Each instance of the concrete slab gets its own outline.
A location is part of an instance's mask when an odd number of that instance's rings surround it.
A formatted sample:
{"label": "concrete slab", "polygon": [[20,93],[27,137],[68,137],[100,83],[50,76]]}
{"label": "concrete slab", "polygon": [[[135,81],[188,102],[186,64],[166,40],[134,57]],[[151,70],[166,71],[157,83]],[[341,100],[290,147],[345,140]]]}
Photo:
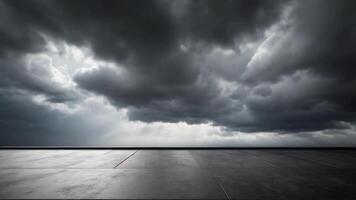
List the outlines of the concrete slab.
{"label": "concrete slab", "polygon": [[356,178],[355,151],[297,150],[138,150],[0,150],[0,198],[29,198],[33,199],[48,198],[97,198],[120,199],[280,199],[356,199]]}
{"label": "concrete slab", "polygon": [[[246,155],[249,155],[258,159],[262,159],[269,163],[271,165],[278,168],[303,168],[328,167],[325,165],[321,165],[318,163],[307,160],[300,158],[293,157],[294,154],[289,152],[290,151],[278,150],[266,150],[262,151],[254,150],[249,150],[245,151]],[[303,155],[306,156],[308,155]]]}
{"label": "concrete slab", "polygon": [[108,170],[97,169],[93,170],[71,169],[0,169],[0,199],[7,199],[11,198],[20,199],[40,199],[44,198],[49,199],[57,198],[61,199],[74,198],[96,198],[104,188],[110,186],[110,178],[113,177],[115,172],[112,169]]}
{"label": "concrete slab", "polygon": [[200,165],[203,168],[241,168],[253,168],[251,169],[260,168],[269,168],[273,166],[267,161],[269,160],[263,157],[259,156],[254,156],[248,153],[247,154],[248,150],[237,150],[239,151],[233,150],[191,150],[190,152]]}
{"label": "concrete slab", "polygon": [[84,168],[99,169],[110,169],[115,168],[119,164],[125,160],[131,155],[137,151],[135,150],[113,150],[104,153],[99,156],[94,157],[86,159],[81,162],[74,165],[70,165],[70,166],[66,168],[79,168],[86,169]]}
{"label": "concrete slab", "polygon": [[356,183],[356,170],[342,169],[344,170],[336,169],[318,168],[310,169],[300,168],[302,169],[287,170],[287,173],[280,179],[276,182],[279,186],[277,192],[287,199],[318,199],[322,200],[327,199],[355,199],[356,193],[355,189]]}
{"label": "concrete slab", "polygon": [[210,169],[211,173],[215,176],[217,180],[224,189],[231,199],[283,199],[283,197],[278,193],[279,185],[276,181],[281,174],[271,175],[279,170],[275,169],[269,168],[264,169],[260,168],[259,169],[255,169],[243,167],[244,168],[230,168]]}
{"label": "concrete slab", "polygon": [[97,197],[107,199],[107,198],[136,199],[227,199],[227,198],[224,192],[208,171],[204,170],[194,169],[126,169],[116,175],[110,185]]}
{"label": "concrete slab", "polygon": [[129,169],[125,170],[115,169],[108,170],[108,169],[85,170],[79,169],[14,169],[2,169],[0,172],[0,198],[28,198],[32,199],[45,198],[102,198],[106,199],[111,198],[116,199],[120,198],[127,199],[167,199],[178,199],[182,198],[191,199],[225,199],[226,197],[220,187],[210,175],[207,171],[201,170],[135,170]]}
{"label": "concrete slab", "polygon": [[175,169],[196,168],[200,168],[199,164],[192,156],[189,151],[183,150],[140,150],[133,156],[118,166],[118,168],[135,169]]}
{"label": "concrete slab", "polygon": [[291,159],[298,160],[302,160],[306,162],[317,164],[320,166],[336,168],[343,169],[354,169],[356,165],[356,151],[349,151],[327,150],[320,151],[316,150],[301,150],[297,151],[289,150],[276,150],[275,149],[274,154],[278,154],[290,157]]}

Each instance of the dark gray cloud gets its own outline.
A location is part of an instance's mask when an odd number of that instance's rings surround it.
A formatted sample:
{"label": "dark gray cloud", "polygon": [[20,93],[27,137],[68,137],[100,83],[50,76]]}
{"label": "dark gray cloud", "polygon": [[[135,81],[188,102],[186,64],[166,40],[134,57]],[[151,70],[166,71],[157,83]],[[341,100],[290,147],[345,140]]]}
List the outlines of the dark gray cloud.
{"label": "dark gray cloud", "polygon": [[250,76],[246,76],[245,81],[255,83],[257,82],[276,81],[280,76],[292,73],[299,69],[307,69],[328,76],[349,81],[354,79],[355,70],[352,67],[355,63],[353,48],[356,42],[355,39],[356,31],[354,27],[355,23],[355,15],[356,3],[352,1],[344,0],[340,2],[326,2],[322,0],[314,0],[312,1],[299,1],[295,2],[295,6],[290,15],[291,21],[282,32],[283,36],[280,40],[271,40],[269,46],[271,46],[271,58],[265,61],[258,71],[251,72]]}
{"label": "dark gray cloud", "polygon": [[15,145],[70,145],[99,145],[104,144],[99,140],[98,131],[105,131],[105,127],[97,126],[91,121],[80,115],[73,115],[59,114],[58,112],[39,105],[32,101],[31,94],[24,90],[8,90],[0,89],[0,115],[0,125],[1,129],[0,134],[0,145],[10,146]]}
{"label": "dark gray cloud", "polygon": [[[356,35],[355,28],[355,14],[356,4],[352,1],[330,2],[316,0],[296,2],[295,8],[291,14],[291,21],[288,28],[282,31],[281,40],[272,41],[268,45],[272,46],[269,58],[260,60],[256,68],[246,71],[241,80],[247,84],[255,85],[280,82],[283,77],[291,76],[295,85],[304,83],[302,87],[290,87],[290,96],[276,95],[261,101],[255,100],[250,103],[250,107],[258,116],[266,111],[261,120],[273,120],[271,124],[275,121],[283,122],[287,121],[294,126],[301,128],[324,129],[334,125],[333,121],[355,121],[355,115],[355,77],[356,73],[353,67],[356,63],[353,55]],[[301,70],[307,72],[309,78],[303,79],[300,75],[294,75]],[[267,113],[279,110],[283,113],[279,116],[274,116]]]}
{"label": "dark gray cloud", "polygon": [[[65,90],[45,80],[46,70],[39,72],[30,71],[16,58],[21,58],[28,53],[43,52],[46,42],[44,36],[79,46],[90,48],[98,59],[116,63],[118,69],[102,66],[76,74],[73,79],[78,85],[78,90],[83,89],[105,97],[118,108],[127,108],[129,119],[150,122],[154,121],[199,123],[208,122],[233,130],[239,130],[248,132],[263,131],[273,131],[284,133],[333,129],[347,129],[346,123],[354,123],[356,115],[356,76],[354,48],[356,44],[356,3],[350,0],[332,1],[319,0],[283,1],[276,0],[230,1],[185,1],[94,1],[14,0],[0,2],[0,87],[8,92],[12,88],[25,90],[33,94],[44,94],[49,101],[58,102],[76,101],[79,92]],[[14,110],[2,110],[4,118]]]}
{"label": "dark gray cloud", "polygon": [[198,0],[185,3],[185,10],[180,19],[183,33],[187,38],[189,40],[193,42],[205,42],[209,44],[214,44],[226,46],[230,46],[234,44],[235,40],[254,39],[261,36],[266,28],[277,20],[280,16],[281,10],[287,1],[283,0],[272,0],[232,1],[224,1],[223,3],[215,0],[210,0],[206,1]]}

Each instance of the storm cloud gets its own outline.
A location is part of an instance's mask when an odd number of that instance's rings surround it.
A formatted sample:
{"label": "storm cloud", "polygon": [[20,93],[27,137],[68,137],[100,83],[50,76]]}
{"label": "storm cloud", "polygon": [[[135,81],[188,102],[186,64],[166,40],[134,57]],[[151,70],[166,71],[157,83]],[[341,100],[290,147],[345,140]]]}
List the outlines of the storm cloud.
{"label": "storm cloud", "polygon": [[[1,0],[0,5],[0,105],[0,132],[7,132],[1,139],[10,141],[3,144],[16,143],[16,136],[25,131],[41,133],[49,138],[72,137],[68,134],[62,134],[56,123],[60,117],[71,119],[60,122],[70,130],[82,135],[90,129],[99,132],[111,132],[101,127],[82,130],[72,123],[76,119],[91,123],[85,119],[84,105],[88,98],[102,98],[118,111],[125,110],[128,122],[149,123],[168,123],[207,124],[224,129],[224,133],[242,132],[249,135],[258,132],[271,132],[277,134],[302,135],[307,132],[353,132],[356,116],[356,57],[354,49],[356,45],[356,3],[351,0],[332,1],[320,0],[235,0],[193,0],[100,1],[94,0],[77,1],[63,0]],[[72,60],[62,61],[70,49],[74,54]],[[83,62],[87,57],[81,52],[87,52],[91,60]],[[90,132],[90,139],[99,137]],[[73,114],[76,106],[80,112]],[[111,118],[113,124],[118,123]]]}

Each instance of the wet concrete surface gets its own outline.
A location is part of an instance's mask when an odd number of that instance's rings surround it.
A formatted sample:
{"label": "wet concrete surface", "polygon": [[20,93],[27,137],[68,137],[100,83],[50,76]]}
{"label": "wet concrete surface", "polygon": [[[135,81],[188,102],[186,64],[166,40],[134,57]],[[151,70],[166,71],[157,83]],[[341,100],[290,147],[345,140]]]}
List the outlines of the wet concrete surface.
{"label": "wet concrete surface", "polygon": [[245,149],[223,150],[0,150],[0,199],[23,198],[39,199],[44,198],[95,198],[118,199],[356,199],[356,150],[288,150],[284,149],[276,150],[261,149],[257,150]]}

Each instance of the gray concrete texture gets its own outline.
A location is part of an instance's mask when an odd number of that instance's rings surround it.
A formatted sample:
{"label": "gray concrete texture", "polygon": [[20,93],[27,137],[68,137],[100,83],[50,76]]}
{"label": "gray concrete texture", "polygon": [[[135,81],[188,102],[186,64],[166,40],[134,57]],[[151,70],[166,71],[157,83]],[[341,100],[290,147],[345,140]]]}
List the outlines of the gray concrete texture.
{"label": "gray concrete texture", "polygon": [[233,149],[229,150],[0,150],[0,199],[19,198],[39,199],[44,198],[86,198],[141,199],[356,199],[356,151],[350,150],[270,150]]}

